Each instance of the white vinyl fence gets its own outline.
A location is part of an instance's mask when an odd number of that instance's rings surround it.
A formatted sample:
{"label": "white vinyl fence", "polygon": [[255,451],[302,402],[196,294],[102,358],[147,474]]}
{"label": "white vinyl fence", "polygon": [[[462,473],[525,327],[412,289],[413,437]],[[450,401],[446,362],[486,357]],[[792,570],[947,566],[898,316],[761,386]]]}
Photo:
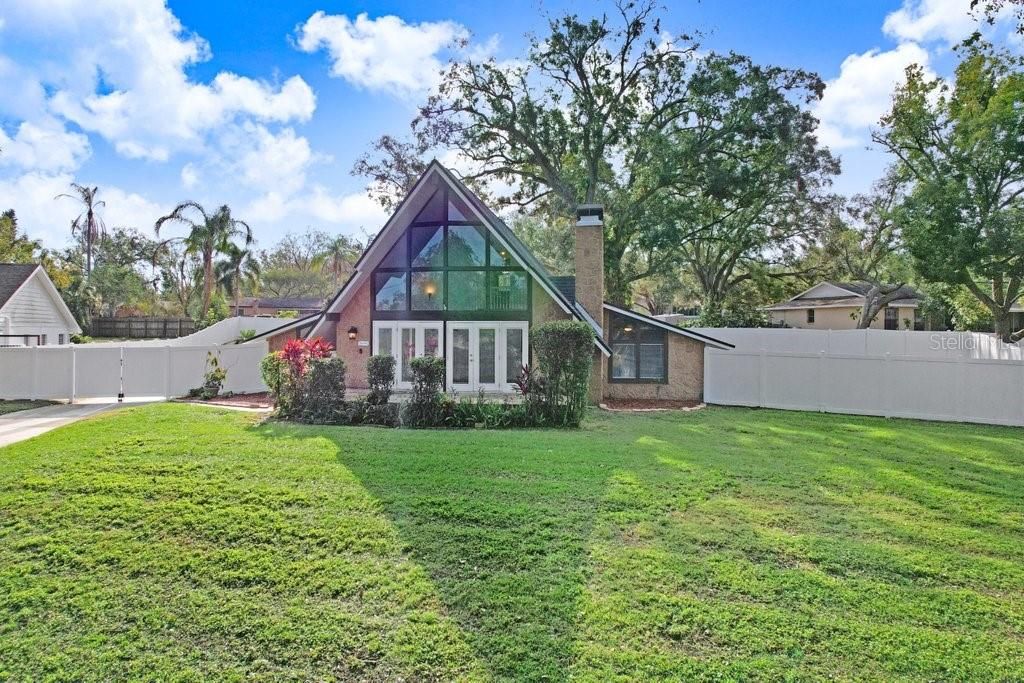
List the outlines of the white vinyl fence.
{"label": "white vinyl fence", "polygon": [[224,390],[238,393],[266,391],[260,372],[260,360],[269,352],[266,340],[259,340],[242,344],[181,346],[177,345],[76,345],[10,348],[0,349],[0,398],[76,399],[85,398],[168,398],[185,395],[189,390],[202,385],[209,351],[217,356],[227,375]]}
{"label": "white vinyl fence", "polygon": [[705,399],[708,403],[785,409],[1011,425],[1024,425],[1024,362],[1016,345],[1004,345],[989,335],[865,330],[838,331],[782,330],[727,330],[701,330],[737,346],[731,350],[706,349],[705,358]]}

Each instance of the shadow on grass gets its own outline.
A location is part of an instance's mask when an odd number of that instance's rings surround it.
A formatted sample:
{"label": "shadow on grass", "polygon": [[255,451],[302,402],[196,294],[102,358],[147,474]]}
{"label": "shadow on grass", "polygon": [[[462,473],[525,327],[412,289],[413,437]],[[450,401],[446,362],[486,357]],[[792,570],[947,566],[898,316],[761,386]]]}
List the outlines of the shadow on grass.
{"label": "shadow on grass", "polygon": [[702,416],[712,428],[712,439],[685,439],[692,428],[660,430],[659,438],[636,437],[636,459],[612,480],[588,543],[594,574],[578,610],[584,617],[574,665],[579,672],[598,679],[736,679],[831,678],[1016,680],[1024,671],[1023,603],[1005,596],[1024,590],[1019,507],[1024,473],[1019,468],[1024,449],[1005,440],[1010,430],[760,411],[733,411]]}
{"label": "shadow on grass", "polygon": [[[479,660],[485,662],[494,678],[514,680],[563,680],[567,675],[579,621],[576,606],[589,576],[585,544],[614,464],[624,455],[579,433],[547,431],[525,432],[389,432],[386,449],[371,436],[345,431],[328,432],[338,445],[338,459],[356,475],[366,489],[379,500],[399,532],[408,555],[428,572],[452,617],[458,623]],[[603,452],[587,454],[587,448]]]}
{"label": "shadow on grass", "polygon": [[335,444],[338,460],[374,498],[399,534],[402,553],[423,568],[478,661],[497,679],[668,679],[895,678],[1012,678],[1020,672],[1024,607],[1018,599],[993,598],[1024,589],[1024,571],[1011,566],[1021,561],[1021,529],[1022,451],[1012,430],[775,411],[715,409],[689,415],[595,416],[581,432],[535,431],[483,432],[267,427],[270,437],[323,438]]}

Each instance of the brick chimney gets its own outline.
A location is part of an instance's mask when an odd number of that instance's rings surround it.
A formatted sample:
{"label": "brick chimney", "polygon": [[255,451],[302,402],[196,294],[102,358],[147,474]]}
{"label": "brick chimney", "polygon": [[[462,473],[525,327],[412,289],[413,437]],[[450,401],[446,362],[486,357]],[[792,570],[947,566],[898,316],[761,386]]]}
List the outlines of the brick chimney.
{"label": "brick chimney", "polygon": [[575,289],[576,299],[591,316],[601,325],[603,319],[604,281],[603,207],[599,204],[582,204],[577,207],[577,221],[575,231]]}

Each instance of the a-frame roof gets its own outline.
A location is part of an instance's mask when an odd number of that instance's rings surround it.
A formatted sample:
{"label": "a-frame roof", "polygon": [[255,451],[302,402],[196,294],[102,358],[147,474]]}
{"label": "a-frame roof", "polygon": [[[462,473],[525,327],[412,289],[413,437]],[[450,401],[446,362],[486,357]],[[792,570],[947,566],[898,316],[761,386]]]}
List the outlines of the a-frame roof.
{"label": "a-frame roof", "polygon": [[357,289],[368,277],[403,232],[433,189],[432,180],[444,183],[477,215],[477,219],[510,251],[543,289],[568,314],[591,325],[595,332],[595,343],[605,355],[610,355],[611,351],[604,339],[600,325],[584,312],[575,301],[570,302],[554,283],[549,273],[509,227],[457,178],[437,160],[433,160],[389,219],[363,252],[354,267],[354,272],[329,303],[307,336],[322,334],[329,321],[328,313],[340,312]]}
{"label": "a-frame roof", "polygon": [[33,278],[37,279],[49,298],[55,309],[74,333],[81,333],[81,329],[76,319],[42,266],[35,264],[6,264],[0,264],[0,312],[2,312],[28,284]]}

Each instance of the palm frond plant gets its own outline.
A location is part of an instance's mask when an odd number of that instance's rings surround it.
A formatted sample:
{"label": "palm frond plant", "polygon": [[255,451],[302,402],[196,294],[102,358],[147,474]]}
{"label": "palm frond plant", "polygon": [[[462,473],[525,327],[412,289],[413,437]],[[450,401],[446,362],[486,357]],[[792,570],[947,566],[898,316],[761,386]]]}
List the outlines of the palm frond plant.
{"label": "palm frond plant", "polygon": [[76,236],[81,235],[85,240],[86,262],[85,274],[87,279],[92,272],[93,247],[106,232],[106,226],[101,216],[97,213],[97,209],[105,206],[105,201],[96,199],[99,191],[97,186],[89,187],[72,182],[71,187],[73,194],[65,193],[56,195],[54,199],[69,198],[77,201],[82,205],[83,209],[81,213],[71,221],[71,233]]}
{"label": "palm frond plant", "polygon": [[187,201],[179,204],[168,214],[158,219],[153,227],[158,237],[161,229],[166,223],[176,223],[188,227],[188,235],[165,240],[161,245],[176,241],[184,244],[186,253],[198,255],[202,263],[202,301],[198,319],[205,319],[210,307],[213,292],[216,282],[215,259],[218,254],[224,254],[235,244],[234,239],[241,237],[245,246],[251,245],[253,240],[250,226],[245,222],[233,217],[229,206],[223,205],[213,212],[209,212],[201,205],[194,201]]}

